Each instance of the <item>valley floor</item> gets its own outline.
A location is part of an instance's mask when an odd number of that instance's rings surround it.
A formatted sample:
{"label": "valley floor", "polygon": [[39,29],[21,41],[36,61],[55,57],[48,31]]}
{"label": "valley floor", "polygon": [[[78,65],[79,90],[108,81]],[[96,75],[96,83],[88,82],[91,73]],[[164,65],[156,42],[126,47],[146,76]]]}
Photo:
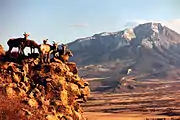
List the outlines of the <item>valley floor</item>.
{"label": "valley floor", "polygon": [[[141,87],[141,89],[134,91],[130,92],[108,93],[91,93],[91,95],[89,98],[88,102],[83,105],[85,113],[85,115],[88,119],[89,120],[180,120],[180,91],[179,87],[180,85],[179,81],[167,80],[168,81],[162,80],[150,80],[145,82],[141,81],[138,82],[138,86],[142,86]],[[142,88],[145,84],[145,86],[143,90]]]}
{"label": "valley floor", "polygon": [[167,120],[165,119],[169,120],[173,119],[174,120],[180,120],[180,117],[170,117],[163,115],[165,116],[161,115],[156,115],[148,113],[146,114],[145,112],[144,114],[138,113],[117,113],[119,114],[115,113],[109,113],[93,112],[86,112],[85,115],[88,119],[89,120],[154,120],[152,119],[159,120],[165,120],[163,119]]}

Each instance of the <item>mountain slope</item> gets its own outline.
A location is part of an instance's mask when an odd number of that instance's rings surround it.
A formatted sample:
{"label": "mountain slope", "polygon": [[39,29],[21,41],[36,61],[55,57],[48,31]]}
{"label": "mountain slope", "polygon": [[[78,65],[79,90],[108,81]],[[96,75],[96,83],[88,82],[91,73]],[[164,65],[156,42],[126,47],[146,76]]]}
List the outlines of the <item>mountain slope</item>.
{"label": "mountain slope", "polygon": [[141,24],[133,28],[127,29],[121,31],[110,33],[103,32],[105,33],[96,34],[90,37],[78,39],[73,42],[68,44],[70,48],[74,53],[74,57],[70,58],[76,62],[80,67],[80,75],[87,77],[90,81],[90,86],[92,91],[110,91],[116,89],[120,90],[118,86],[121,86],[121,78],[126,77],[129,68],[132,70],[129,76],[135,76],[135,79],[140,80],[145,80],[154,78],[163,79],[179,80],[180,74],[178,69],[180,65],[180,34],[179,34],[165,26],[163,26],[159,23],[144,23],[146,24]]}
{"label": "mountain slope", "polygon": [[163,63],[176,66],[180,57],[179,52],[180,54],[180,47],[179,49],[180,41],[180,34],[179,34],[165,26],[163,26],[159,23],[144,23],[146,24],[141,24],[132,29],[131,32],[135,32],[134,33],[136,37],[131,39],[127,39],[125,36],[127,30],[111,33],[105,33],[96,34],[90,37],[78,39],[73,42],[69,43],[70,50],[71,49],[74,53],[74,57],[73,59],[81,65],[96,64],[112,61],[114,61],[126,59],[132,59],[136,62],[138,62],[141,58],[142,57],[155,60],[160,61]]}

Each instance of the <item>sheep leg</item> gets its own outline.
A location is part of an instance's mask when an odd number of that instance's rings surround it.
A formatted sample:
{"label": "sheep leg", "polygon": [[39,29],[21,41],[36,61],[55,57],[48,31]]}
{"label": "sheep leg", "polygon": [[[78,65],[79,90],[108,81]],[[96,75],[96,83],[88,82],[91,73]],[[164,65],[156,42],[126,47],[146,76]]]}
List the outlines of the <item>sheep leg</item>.
{"label": "sheep leg", "polygon": [[35,53],[35,48],[33,48],[33,53]]}
{"label": "sheep leg", "polygon": [[47,61],[47,54],[44,54],[43,57],[44,63],[48,62]]}
{"label": "sheep leg", "polygon": [[22,50],[22,54],[25,55],[23,48]]}
{"label": "sheep leg", "polygon": [[20,45],[18,48],[19,48],[19,52],[21,55],[25,55],[24,50],[25,46]]}
{"label": "sheep leg", "polygon": [[40,51],[40,60],[42,64],[43,62],[43,55]]}
{"label": "sheep leg", "polygon": [[[52,52],[53,54],[53,51],[49,51],[48,54],[48,63],[50,63],[50,56]],[[55,57],[54,54],[53,57]]]}
{"label": "sheep leg", "polygon": [[47,63],[50,63],[50,53],[48,53],[47,56]]}
{"label": "sheep leg", "polygon": [[25,45],[22,43],[20,43],[19,47],[18,45],[19,53],[19,54],[23,55],[22,54],[24,55],[24,51]]}
{"label": "sheep leg", "polygon": [[44,54],[41,54],[41,62],[44,63]]}
{"label": "sheep leg", "polygon": [[34,53],[35,53],[35,48],[33,47],[31,47],[31,54]]}
{"label": "sheep leg", "polygon": [[32,47],[30,47],[31,53],[32,55]]}
{"label": "sheep leg", "polygon": [[8,55],[10,55],[12,48],[13,47],[9,46]]}
{"label": "sheep leg", "polygon": [[22,52],[21,47],[18,47],[18,54],[21,54]]}

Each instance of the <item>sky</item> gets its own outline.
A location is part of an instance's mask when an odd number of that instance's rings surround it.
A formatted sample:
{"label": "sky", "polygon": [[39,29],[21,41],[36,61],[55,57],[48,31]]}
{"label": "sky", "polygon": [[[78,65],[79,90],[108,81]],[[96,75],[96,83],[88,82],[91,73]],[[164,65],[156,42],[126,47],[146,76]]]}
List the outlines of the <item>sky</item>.
{"label": "sky", "polygon": [[124,28],[133,26],[140,23],[151,21],[155,21],[162,22],[169,27],[174,30],[180,33],[180,14],[179,10],[180,2],[179,0],[0,0],[0,43],[7,47],[7,40],[11,38],[23,37],[22,33],[26,32],[30,33],[29,38],[34,40],[38,43],[42,43],[42,39],[49,39],[50,44],[54,40],[63,43],[67,43],[76,40],[76,39],[91,36],[98,33],[105,32],[115,32],[124,29]]}

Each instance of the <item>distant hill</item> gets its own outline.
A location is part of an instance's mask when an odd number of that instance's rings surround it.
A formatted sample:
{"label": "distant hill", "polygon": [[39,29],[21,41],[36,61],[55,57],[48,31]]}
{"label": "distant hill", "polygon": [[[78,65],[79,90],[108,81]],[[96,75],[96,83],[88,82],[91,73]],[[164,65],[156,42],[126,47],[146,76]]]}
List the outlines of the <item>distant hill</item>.
{"label": "distant hill", "polygon": [[[115,88],[119,85],[119,81],[122,77],[127,75],[127,70],[131,67],[132,71],[131,75],[139,76],[142,74],[146,75],[141,79],[152,78],[159,78],[164,79],[169,78],[178,79],[180,76],[180,74],[177,69],[176,73],[172,71],[180,67],[180,34],[161,24],[162,23],[144,23],[146,24],[141,24],[135,27],[116,32],[108,32],[110,33],[105,32],[98,34],[96,34],[90,37],[78,39],[70,43],[69,44],[69,48],[73,51],[74,55],[71,59],[76,62],[79,67],[80,65],[80,75],[84,76],[88,78],[95,78],[94,80],[90,80],[91,90],[95,90],[105,91],[110,89]],[[95,79],[97,78],[104,78],[102,79]]]}
{"label": "distant hill", "polygon": [[[72,59],[74,60],[80,65],[99,64],[109,62],[113,62],[119,60],[125,60],[130,59],[134,62],[133,66],[137,68],[140,68],[145,65],[152,68],[153,69],[164,67],[168,67],[179,66],[180,52],[180,34],[172,30],[165,26],[163,26],[159,23],[144,23],[146,24],[141,24],[131,29],[128,29],[121,31],[109,33],[104,32],[99,34],[96,34],[90,37],[78,39],[73,42],[69,43],[69,48],[74,52],[74,56]],[[136,36],[131,38],[133,39],[128,39],[128,34],[130,37],[130,33],[135,35]]]}

